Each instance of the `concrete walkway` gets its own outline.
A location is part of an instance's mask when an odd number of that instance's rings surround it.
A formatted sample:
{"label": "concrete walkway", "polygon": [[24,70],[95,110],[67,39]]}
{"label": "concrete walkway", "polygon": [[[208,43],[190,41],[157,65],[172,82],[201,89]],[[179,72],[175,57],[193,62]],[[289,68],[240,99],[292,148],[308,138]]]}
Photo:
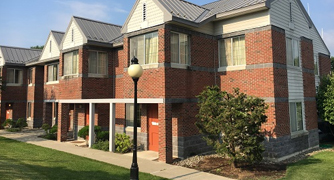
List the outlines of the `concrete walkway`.
{"label": "concrete walkway", "polygon": [[[132,156],[128,154],[125,155],[98,150],[87,148],[80,147],[76,146],[71,143],[67,143],[48,140],[41,138],[36,137],[45,133],[43,130],[30,130],[22,132],[16,133],[8,132],[4,130],[0,130],[0,136],[32,144],[65,152],[72,154],[81,156],[92,159],[111,164],[127,168],[130,168],[132,160]],[[138,161],[139,171],[166,178],[178,180],[228,180],[231,178],[228,178],[211,174],[191,169],[150,160],[147,158],[142,158],[138,153]]]}

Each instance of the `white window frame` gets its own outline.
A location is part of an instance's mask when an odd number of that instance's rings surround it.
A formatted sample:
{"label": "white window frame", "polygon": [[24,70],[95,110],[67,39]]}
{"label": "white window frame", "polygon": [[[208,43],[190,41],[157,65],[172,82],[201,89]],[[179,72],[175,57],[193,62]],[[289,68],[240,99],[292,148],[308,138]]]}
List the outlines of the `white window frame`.
{"label": "white window frame", "polygon": [[[77,50],[73,51],[65,53],[64,52],[63,59],[63,63],[64,61],[63,66],[64,66],[63,69],[63,75],[66,76],[77,75],[79,72],[79,51]],[[70,61],[71,61],[71,69],[70,67],[71,71],[70,69],[71,72],[67,73],[69,72],[66,72],[65,67],[66,69],[66,64],[65,60],[66,62],[65,55],[70,53],[71,53],[72,53],[72,54],[71,58],[72,57]],[[74,60],[73,58],[76,51],[77,54],[76,55],[77,57],[76,64],[74,64]],[[73,67],[76,66],[76,71],[75,73]]]}
{"label": "white window frame", "polygon": [[[138,58],[139,64],[143,66],[144,70],[146,65],[158,64],[159,60],[159,39],[158,32],[156,31],[154,32],[153,32],[137,36],[133,37],[130,38],[130,60],[134,57],[134,56]],[[147,62],[148,60],[146,56],[146,48],[147,44],[146,43],[146,39],[153,38],[157,38],[156,47],[157,50],[156,55],[156,62]],[[143,45],[142,49],[143,57],[139,57],[138,54],[139,49],[138,40],[139,38],[143,38]],[[132,42],[131,41],[137,39],[136,41],[137,43],[136,45]],[[131,62],[130,63],[131,65]]]}
{"label": "white window frame", "polygon": [[[23,70],[21,69],[12,68],[8,68],[7,71],[7,78],[6,80],[7,84],[5,85],[9,85],[13,86],[18,85],[22,85],[23,83]],[[14,72],[14,78],[13,76],[14,82],[10,82],[8,78],[9,78],[9,70],[13,70]],[[22,72],[18,75],[21,77],[18,77],[18,82],[15,82],[16,76],[16,71],[20,71]]]}
{"label": "white window frame", "polygon": [[[238,35],[240,36],[236,36],[223,39],[220,39],[218,45],[219,51],[218,56],[219,54],[219,70],[234,70],[245,69],[246,67],[247,62],[246,51],[246,42],[245,35]],[[237,64],[236,66],[235,61],[233,55],[233,39],[237,38],[239,39],[238,43],[239,42],[241,37],[243,37],[245,40],[245,47],[243,48],[244,52],[244,63],[242,64]],[[226,65],[223,65],[222,62],[222,56],[224,53],[226,57],[226,53],[225,41],[229,40],[231,41],[230,46],[231,44],[230,51],[231,51],[230,53],[232,65],[228,65],[228,62],[226,62]],[[226,61],[228,61],[227,58],[226,59]],[[225,44],[222,44],[223,43]]]}
{"label": "white window frame", "polygon": [[314,72],[315,76],[320,76],[319,67],[319,56],[316,54],[314,54]]}
{"label": "white window frame", "polygon": [[[51,64],[47,65],[47,81],[48,83],[53,82],[58,82],[59,80],[59,64]],[[55,74],[54,70],[54,67],[56,67],[57,71],[56,79],[54,79],[54,72]],[[50,80],[50,66],[52,70],[52,77]]]}
{"label": "white window frame", "polygon": [[[298,134],[306,131],[305,120],[305,109],[304,102],[301,100],[297,100],[293,101],[289,101],[289,113],[290,127],[290,131],[292,135]],[[300,104],[301,112],[301,120],[302,124],[300,128],[300,126],[298,126],[297,117],[298,119],[297,104],[297,103]],[[292,125],[294,122],[297,129],[293,130],[292,127]],[[294,107],[295,112],[292,112],[293,105]],[[293,117],[297,118],[295,119],[293,119]],[[294,116],[292,116],[293,114]]]}
{"label": "white window frame", "polygon": [[[91,50],[90,52],[89,50],[88,66],[88,73],[92,75],[107,75],[108,73],[108,53],[104,51],[97,51]],[[104,66],[105,73],[103,73],[99,72],[99,65],[102,65],[98,63],[100,62],[99,54],[100,54],[103,53],[106,55],[106,60]],[[96,53],[96,73],[94,72],[89,71],[91,70],[91,64],[90,53]]]}
{"label": "white window frame", "polygon": [[[300,68],[301,66],[301,60],[300,45],[300,41],[296,38],[290,37],[286,37],[286,61],[287,65],[291,67],[295,67]],[[289,54],[289,50],[288,50],[290,46],[289,45],[289,39],[291,43],[291,57]],[[295,62],[294,57],[296,57],[296,55],[298,55],[298,65],[296,65],[296,60]],[[298,47],[296,48],[298,48],[297,52],[299,53],[297,54],[294,48]],[[291,58],[293,59],[290,59]]]}
{"label": "white window frame", "polygon": [[[181,33],[175,32],[171,32],[170,44],[171,48],[171,62],[172,66],[175,65],[175,66],[180,65],[184,65],[188,66],[190,63],[190,40],[189,35]],[[177,54],[178,58],[177,61],[179,62],[173,62],[173,48],[172,37],[173,33],[174,35],[178,35],[178,41],[177,46],[178,44],[178,50]],[[180,38],[181,36],[186,37],[186,49],[185,47],[186,53],[186,62],[184,63],[181,62],[181,38]]]}

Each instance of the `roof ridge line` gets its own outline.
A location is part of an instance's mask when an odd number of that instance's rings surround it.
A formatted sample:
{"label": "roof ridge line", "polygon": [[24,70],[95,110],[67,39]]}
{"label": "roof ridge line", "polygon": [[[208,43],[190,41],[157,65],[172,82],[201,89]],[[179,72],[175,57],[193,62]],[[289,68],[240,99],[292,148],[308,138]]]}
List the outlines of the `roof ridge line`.
{"label": "roof ridge line", "polygon": [[90,21],[94,22],[101,23],[114,26],[123,27],[120,25],[118,25],[110,23],[100,21],[86,18],[81,17],[77,16],[72,16],[75,18],[77,18]]}
{"label": "roof ridge line", "polygon": [[51,30],[51,32],[61,33],[65,34],[65,32],[55,30]]}

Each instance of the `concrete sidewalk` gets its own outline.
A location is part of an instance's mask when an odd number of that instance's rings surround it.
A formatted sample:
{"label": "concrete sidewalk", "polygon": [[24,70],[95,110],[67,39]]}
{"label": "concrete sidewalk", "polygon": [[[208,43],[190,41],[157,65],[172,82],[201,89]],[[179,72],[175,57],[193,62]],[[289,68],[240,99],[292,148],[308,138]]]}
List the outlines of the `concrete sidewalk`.
{"label": "concrete sidewalk", "polygon": [[[69,143],[60,142],[48,140],[41,138],[36,137],[45,133],[43,130],[30,130],[16,133],[8,132],[4,130],[0,130],[0,136],[32,144],[65,152],[72,154],[77,155],[96,160],[115,165],[127,168],[130,168],[132,160],[132,156],[114,153],[98,150],[87,148],[79,147]],[[148,159],[140,158],[138,154],[138,161],[139,171],[166,178],[178,180],[229,180],[230,178],[223,177],[199,171],[192,169],[172,165],[160,162],[153,161]]]}

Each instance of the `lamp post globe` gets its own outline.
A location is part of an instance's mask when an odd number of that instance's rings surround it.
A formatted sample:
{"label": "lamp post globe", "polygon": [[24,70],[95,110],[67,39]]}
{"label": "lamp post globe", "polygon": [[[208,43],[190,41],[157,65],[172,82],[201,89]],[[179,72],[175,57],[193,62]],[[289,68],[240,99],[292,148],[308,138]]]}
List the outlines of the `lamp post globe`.
{"label": "lamp post globe", "polygon": [[132,78],[134,82],[134,115],[133,124],[134,128],[133,135],[133,157],[131,166],[130,171],[130,180],[138,180],[139,178],[139,170],[137,162],[137,105],[137,83],[143,72],[143,71],[142,67],[138,64],[138,59],[135,57],[133,57],[132,61],[131,59],[131,64],[128,69],[128,73],[131,78],[132,76]]}

